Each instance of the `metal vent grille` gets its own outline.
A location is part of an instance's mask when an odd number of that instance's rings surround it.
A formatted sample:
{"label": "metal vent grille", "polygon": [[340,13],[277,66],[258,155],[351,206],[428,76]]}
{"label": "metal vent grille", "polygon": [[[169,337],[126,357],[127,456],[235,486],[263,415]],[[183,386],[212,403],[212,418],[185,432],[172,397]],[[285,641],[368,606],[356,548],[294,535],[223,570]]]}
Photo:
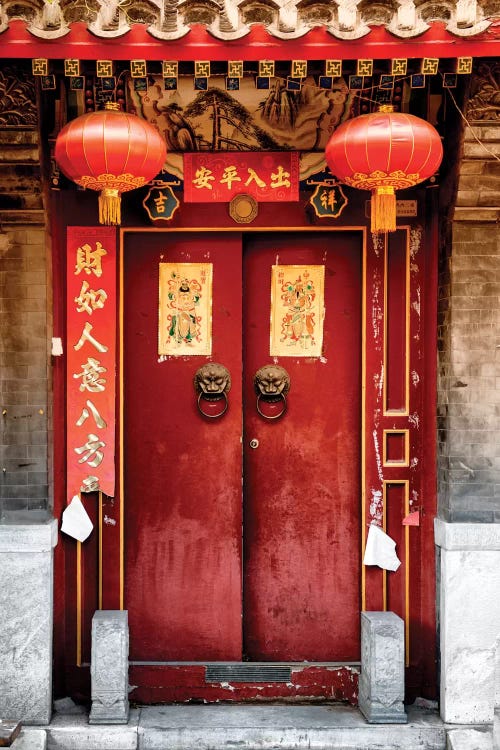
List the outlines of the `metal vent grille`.
{"label": "metal vent grille", "polygon": [[215,664],[206,666],[205,678],[205,682],[237,682],[248,683],[273,682],[286,683],[291,681],[291,667],[286,666],[266,665],[255,665],[243,663],[242,664],[226,665]]}

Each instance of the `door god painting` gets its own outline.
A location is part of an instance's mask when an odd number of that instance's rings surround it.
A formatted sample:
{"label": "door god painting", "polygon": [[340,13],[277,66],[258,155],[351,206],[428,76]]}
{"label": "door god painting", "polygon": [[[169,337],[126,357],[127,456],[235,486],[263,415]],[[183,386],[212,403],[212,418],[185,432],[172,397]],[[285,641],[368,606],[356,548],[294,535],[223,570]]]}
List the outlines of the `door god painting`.
{"label": "door god painting", "polygon": [[272,270],[271,315],[271,332],[270,355],[279,356],[321,356],[323,333],[324,307],[324,266],[273,265]]}
{"label": "door god painting", "polygon": [[212,301],[212,263],[160,263],[159,268],[159,356],[210,355],[212,347],[211,315]]}

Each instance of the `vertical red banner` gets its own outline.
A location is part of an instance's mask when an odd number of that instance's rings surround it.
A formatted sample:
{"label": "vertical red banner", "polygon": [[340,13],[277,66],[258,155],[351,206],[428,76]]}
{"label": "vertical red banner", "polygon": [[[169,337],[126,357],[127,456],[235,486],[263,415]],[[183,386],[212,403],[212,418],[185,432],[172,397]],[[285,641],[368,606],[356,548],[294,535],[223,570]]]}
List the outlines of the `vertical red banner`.
{"label": "vertical red banner", "polygon": [[112,227],[68,227],[67,234],[67,416],[67,477],[68,499],[81,492],[100,491],[109,496],[114,496],[115,488],[115,384],[116,362],[116,229]]}

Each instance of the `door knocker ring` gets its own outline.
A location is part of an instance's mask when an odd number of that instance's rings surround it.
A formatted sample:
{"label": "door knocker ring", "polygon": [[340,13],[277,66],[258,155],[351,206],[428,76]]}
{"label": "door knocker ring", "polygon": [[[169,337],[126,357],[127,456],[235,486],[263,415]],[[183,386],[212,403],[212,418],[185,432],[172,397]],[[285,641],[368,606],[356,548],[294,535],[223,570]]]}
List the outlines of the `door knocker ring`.
{"label": "door knocker ring", "polygon": [[[211,419],[215,419],[220,417],[224,415],[228,408],[228,401],[226,393],[222,391],[221,397],[217,398],[206,398],[206,394],[201,391],[198,396],[197,402],[197,406],[199,411],[203,416]],[[223,409],[219,412],[215,414],[211,414],[207,412],[203,411],[201,404],[202,400],[211,402],[223,400],[224,398],[224,405]]]}
{"label": "door knocker ring", "polygon": [[[193,383],[197,397],[197,407],[200,413],[205,417],[211,419],[216,419],[222,417],[226,412],[228,408],[228,399],[227,394],[231,387],[231,377],[227,368],[219,363],[208,363],[199,368],[195,374]],[[211,413],[203,409],[202,402],[212,403],[221,401],[224,401],[223,409],[215,413]]]}
{"label": "door knocker ring", "polygon": [[[275,415],[267,415],[262,412],[260,408],[260,402],[263,396],[264,395],[259,393],[257,396],[257,400],[256,404],[257,412],[264,418],[268,420],[274,420],[279,418],[287,411],[287,406],[286,397],[284,393],[280,393],[279,396],[283,402],[283,406],[281,411]],[[266,399],[266,402],[271,403],[280,399]]]}
{"label": "door knocker ring", "polygon": [[[287,411],[287,403],[286,396],[290,389],[290,377],[287,371],[283,367],[276,365],[267,365],[262,367],[255,373],[254,380],[254,388],[257,396],[256,405],[257,412],[265,419],[270,420],[279,419]],[[261,406],[265,403],[275,403],[282,400],[282,407],[278,414],[267,414],[262,411]]]}

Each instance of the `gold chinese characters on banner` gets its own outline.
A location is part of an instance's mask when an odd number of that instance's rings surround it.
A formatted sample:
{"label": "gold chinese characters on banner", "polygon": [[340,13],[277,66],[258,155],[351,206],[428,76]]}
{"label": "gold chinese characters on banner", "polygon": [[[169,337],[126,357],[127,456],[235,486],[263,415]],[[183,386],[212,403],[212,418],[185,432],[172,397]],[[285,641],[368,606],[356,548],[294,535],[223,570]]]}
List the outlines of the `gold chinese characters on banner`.
{"label": "gold chinese characters on banner", "polygon": [[67,354],[66,403],[67,425],[67,477],[68,499],[82,492],[101,492],[112,497],[115,492],[115,373],[116,351],[116,229],[112,227],[87,227],[69,226],[67,232]]}
{"label": "gold chinese characters on banner", "polygon": [[212,263],[159,263],[159,355],[183,356],[190,355],[210,355],[212,350]]}
{"label": "gold chinese characters on banner", "polygon": [[323,339],[324,305],[324,266],[320,265],[307,266],[295,265],[272,265],[270,356],[291,356],[295,357],[306,356],[321,356]]}

